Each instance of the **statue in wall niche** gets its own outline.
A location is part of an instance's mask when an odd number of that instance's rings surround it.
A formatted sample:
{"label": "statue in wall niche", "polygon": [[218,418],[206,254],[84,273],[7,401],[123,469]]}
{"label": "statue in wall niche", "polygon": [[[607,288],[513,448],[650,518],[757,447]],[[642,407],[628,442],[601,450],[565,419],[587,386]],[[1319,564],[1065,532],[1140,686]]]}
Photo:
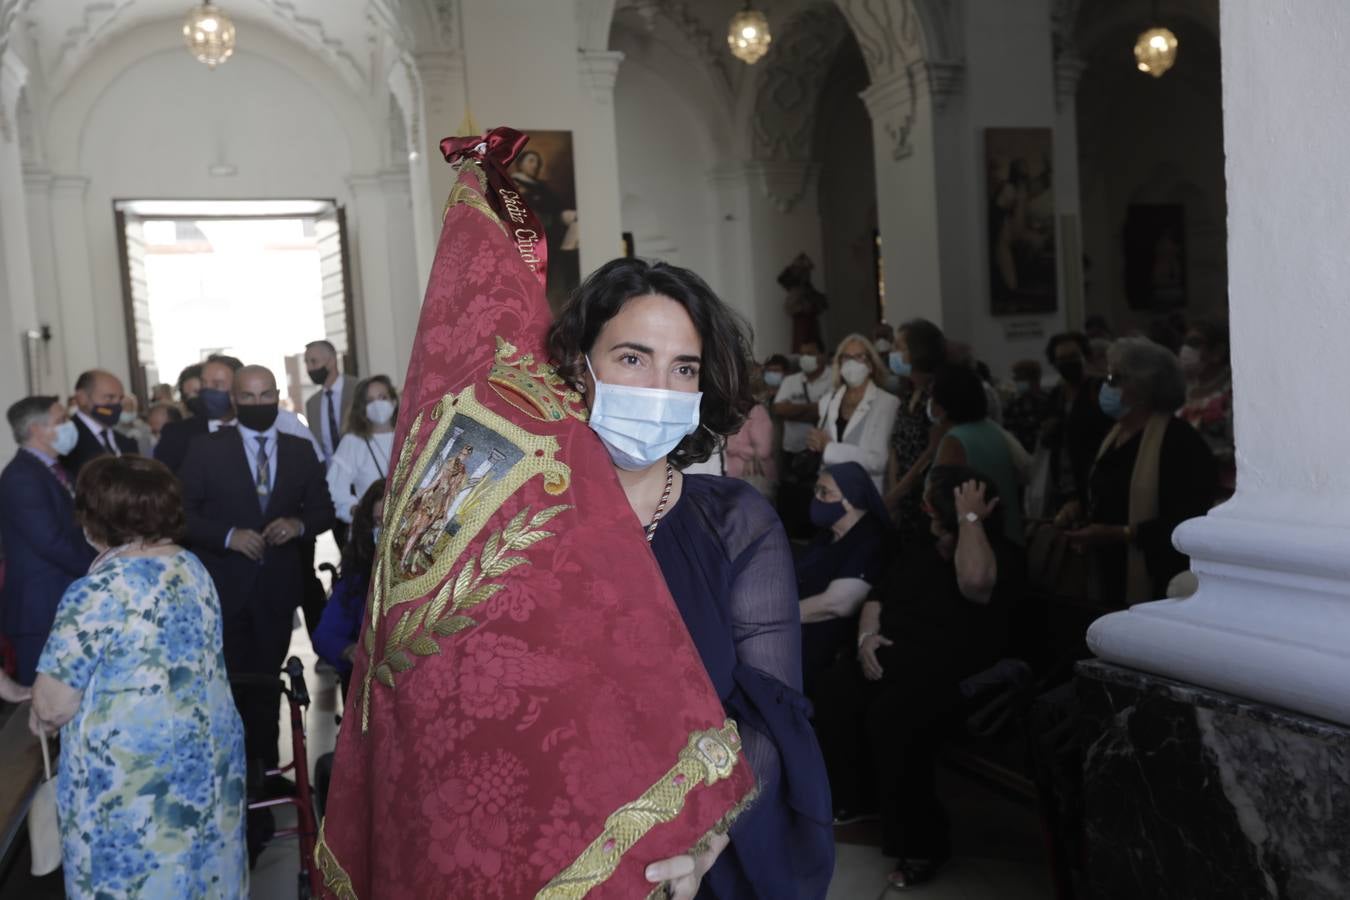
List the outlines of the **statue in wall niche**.
{"label": "statue in wall niche", "polygon": [[778,282],[787,292],[785,308],[793,323],[791,348],[795,350],[804,344],[811,342],[824,347],[819,321],[819,317],[828,306],[826,296],[815,288],[810,278],[815,265],[805,253],[801,253],[778,275]]}

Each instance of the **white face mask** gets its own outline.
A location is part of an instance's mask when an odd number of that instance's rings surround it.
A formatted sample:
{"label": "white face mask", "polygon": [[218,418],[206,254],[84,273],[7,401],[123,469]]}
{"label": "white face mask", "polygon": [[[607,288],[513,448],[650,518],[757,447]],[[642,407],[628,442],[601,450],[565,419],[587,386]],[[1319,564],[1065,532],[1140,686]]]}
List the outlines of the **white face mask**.
{"label": "white face mask", "polygon": [[819,369],[819,361],[817,357],[813,355],[804,355],[799,358],[799,365],[802,372],[807,375],[812,375]]}
{"label": "white face mask", "polygon": [[79,436],[78,431],[74,423],[70,421],[65,421],[56,426],[53,444],[53,449],[58,456],[64,456],[70,453],[78,443]]}
{"label": "white face mask", "polygon": [[122,426],[129,426],[133,424],[137,421],[137,415],[136,413],[124,410],[120,413],[119,422]]}
{"label": "white face mask", "polygon": [[880,354],[885,355],[892,349],[893,345],[891,341],[884,338],[876,340],[875,345],[876,349]]}
{"label": "white face mask", "polygon": [[763,376],[765,384],[770,387],[778,387],[783,383],[784,374],[778,371],[766,371]]}
{"label": "white face mask", "polygon": [[386,399],[378,399],[366,403],[366,414],[369,421],[373,424],[381,426],[389,423],[392,419],[396,410],[396,406],[393,401]]}
{"label": "white face mask", "polygon": [[587,358],[595,388],[588,424],[601,439],[615,465],[630,472],[645,469],[665,459],[683,439],[698,428],[702,392],[687,392],[613,385],[601,382]]}
{"label": "white face mask", "polygon": [[871,374],[870,368],[864,363],[857,360],[851,359],[846,361],[841,365],[840,372],[842,378],[850,387],[857,387],[863,384]]}

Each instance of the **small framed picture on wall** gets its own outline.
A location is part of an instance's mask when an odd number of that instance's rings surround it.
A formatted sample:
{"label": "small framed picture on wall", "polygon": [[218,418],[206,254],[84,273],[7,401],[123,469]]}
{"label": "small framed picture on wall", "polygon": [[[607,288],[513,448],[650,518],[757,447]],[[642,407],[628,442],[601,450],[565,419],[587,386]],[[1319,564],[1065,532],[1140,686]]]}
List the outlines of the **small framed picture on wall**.
{"label": "small framed picture on wall", "polygon": [[1055,312],[1058,303],[1051,128],[990,128],[985,131],[988,247],[992,314],[1012,315]]}

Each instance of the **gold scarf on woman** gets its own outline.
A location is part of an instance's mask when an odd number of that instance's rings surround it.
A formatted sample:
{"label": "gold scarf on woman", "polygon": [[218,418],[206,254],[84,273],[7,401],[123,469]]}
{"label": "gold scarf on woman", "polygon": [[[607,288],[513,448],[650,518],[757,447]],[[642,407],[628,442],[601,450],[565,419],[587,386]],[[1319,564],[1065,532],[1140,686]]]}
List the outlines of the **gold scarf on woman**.
{"label": "gold scarf on woman", "polygon": [[[1139,524],[1157,518],[1159,506],[1159,480],[1161,449],[1171,416],[1159,413],[1151,416],[1144,427],[1139,450],[1133,468],[1129,490],[1128,523],[1133,532]],[[1155,599],[1144,554],[1136,540],[1131,540],[1127,548],[1127,574],[1125,599],[1128,605]],[[1106,437],[1096,457],[1098,462],[1115,444],[1121,428],[1118,423]]]}

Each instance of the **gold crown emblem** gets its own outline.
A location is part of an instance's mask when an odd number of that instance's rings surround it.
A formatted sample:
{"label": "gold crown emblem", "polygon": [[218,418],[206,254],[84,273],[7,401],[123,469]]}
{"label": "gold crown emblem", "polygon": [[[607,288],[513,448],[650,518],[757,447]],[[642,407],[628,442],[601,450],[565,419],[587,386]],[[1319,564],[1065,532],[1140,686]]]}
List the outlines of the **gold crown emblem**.
{"label": "gold crown emblem", "polygon": [[549,363],[536,363],[533,353],[520,354],[517,348],[497,335],[495,358],[488,379],[490,386],[503,399],[532,418],[546,422],[559,422],[567,415],[586,423],[588,415],[580,393],[567,384]]}

